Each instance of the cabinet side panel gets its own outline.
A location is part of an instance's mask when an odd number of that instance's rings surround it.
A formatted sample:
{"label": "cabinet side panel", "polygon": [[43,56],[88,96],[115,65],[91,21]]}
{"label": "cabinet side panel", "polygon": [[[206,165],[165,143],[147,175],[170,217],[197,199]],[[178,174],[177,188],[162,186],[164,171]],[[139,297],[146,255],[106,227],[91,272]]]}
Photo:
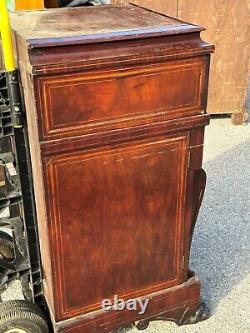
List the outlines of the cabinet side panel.
{"label": "cabinet side panel", "polygon": [[31,159],[31,163],[33,178],[34,190],[36,207],[40,246],[41,255],[43,272],[43,283],[44,295],[52,312],[54,308],[52,292],[51,273],[50,248],[48,238],[47,224],[46,207],[44,193],[43,179],[40,149],[38,134],[38,126],[37,122],[35,100],[34,93],[33,78],[25,70],[21,64],[19,64],[21,75],[24,97],[25,101],[27,124]]}

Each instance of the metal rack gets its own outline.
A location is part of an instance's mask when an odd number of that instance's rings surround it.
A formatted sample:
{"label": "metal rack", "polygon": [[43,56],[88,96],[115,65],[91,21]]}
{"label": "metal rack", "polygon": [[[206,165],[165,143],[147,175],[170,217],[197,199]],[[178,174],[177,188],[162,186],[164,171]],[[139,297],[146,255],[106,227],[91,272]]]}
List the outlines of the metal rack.
{"label": "metal rack", "polygon": [[29,157],[29,149],[25,126],[18,128],[14,128],[10,94],[12,89],[8,86],[8,77],[9,73],[1,70],[0,75],[0,245],[8,247],[9,251],[9,257],[0,256],[0,298],[3,291],[15,280],[20,280],[24,297],[29,300],[39,304],[42,304],[42,278],[39,251],[39,243],[37,234],[36,217],[33,194],[33,189]]}

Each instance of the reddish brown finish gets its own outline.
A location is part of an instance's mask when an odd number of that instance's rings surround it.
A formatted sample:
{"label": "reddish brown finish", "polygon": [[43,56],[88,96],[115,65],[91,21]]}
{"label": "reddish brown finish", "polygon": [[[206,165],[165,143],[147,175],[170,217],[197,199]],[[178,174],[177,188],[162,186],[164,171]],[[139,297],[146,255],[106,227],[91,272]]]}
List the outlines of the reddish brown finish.
{"label": "reddish brown finish", "polygon": [[[94,310],[100,309],[103,298],[112,298],[116,293],[125,299],[139,297],[183,282],[182,271],[182,247],[175,244],[183,244],[184,194],[187,164],[187,149],[188,145],[187,134],[179,137],[171,138],[158,138],[152,141],[145,141],[115,146],[110,149],[101,148],[92,152],[82,152],[50,158],[46,165],[49,192],[47,197],[52,231],[51,240],[57,239],[57,251],[58,255],[55,259],[55,281],[60,282],[57,277],[61,277],[61,283],[56,283],[58,307],[63,310],[58,319],[64,319]],[[84,258],[76,267],[73,263],[76,259]],[[79,282],[75,290],[75,275]],[[86,291],[79,296],[79,289]],[[80,200],[71,199],[78,196]],[[87,288],[92,284],[94,288]],[[154,274],[151,273],[154,266]]]}
{"label": "reddish brown finish", "polygon": [[[152,121],[175,118],[187,115],[199,114],[202,108],[202,94],[204,90],[205,82],[206,57],[167,63],[127,68],[97,72],[45,77],[39,78],[39,85],[41,105],[40,114],[42,127],[41,140],[78,135],[83,133],[97,131],[99,127],[111,128],[116,127],[129,121],[131,125],[139,122]],[[188,81],[189,85],[184,84]]]}
{"label": "reddish brown finish", "polygon": [[124,311],[122,316],[116,311],[111,311],[109,314],[109,321],[107,321],[107,313],[99,313],[97,318],[89,316],[83,317],[81,322],[74,325],[72,325],[66,322],[59,328],[59,332],[73,333],[90,332],[116,332],[119,328],[128,326],[132,322],[138,320],[138,318],[143,321],[150,317],[150,320],[164,320],[177,322],[179,326],[187,323],[191,316],[196,312],[200,294],[200,284],[197,278],[192,277],[185,283],[181,285],[163,290],[159,293],[155,293],[147,296],[150,300],[147,312],[142,316],[135,311]]}
{"label": "reddish brown finish", "polygon": [[[204,126],[208,124],[210,118],[205,114],[208,79],[209,57],[214,48],[200,40],[201,28],[132,6],[109,6],[95,8],[18,14],[13,15],[12,22],[15,32],[17,61],[21,70],[27,113],[28,132],[30,140],[32,164],[44,277],[44,293],[49,309],[55,332],[78,333],[113,332],[137,320],[146,321],[159,319],[172,320],[179,324],[187,323],[199,307],[200,284],[196,277],[190,276],[188,266],[191,236],[198,210],[200,194],[204,186],[201,176]],[[116,294],[124,298],[150,298],[149,306],[143,317],[134,311],[102,311],[100,303],[105,298],[112,298]],[[63,28],[56,23],[54,29],[44,32],[39,30],[40,22],[49,22],[53,14],[59,15],[65,24]],[[32,16],[34,25],[33,30],[27,31],[27,24]],[[79,19],[85,17],[85,28],[80,28]],[[107,20],[114,23],[107,27]],[[18,28],[21,19],[24,25]],[[131,18],[126,17],[132,11]]]}
{"label": "reddish brown finish", "polygon": [[94,43],[108,41],[138,39],[145,37],[164,36],[169,35],[187,33],[200,31],[204,29],[196,25],[187,23],[173,18],[151,12],[138,7],[122,5],[115,5],[111,6],[99,6],[94,9],[85,7],[84,11],[80,8],[68,8],[60,9],[23,12],[17,12],[13,14],[12,29],[24,40],[28,43],[31,48],[36,48],[52,46],[84,44]]}

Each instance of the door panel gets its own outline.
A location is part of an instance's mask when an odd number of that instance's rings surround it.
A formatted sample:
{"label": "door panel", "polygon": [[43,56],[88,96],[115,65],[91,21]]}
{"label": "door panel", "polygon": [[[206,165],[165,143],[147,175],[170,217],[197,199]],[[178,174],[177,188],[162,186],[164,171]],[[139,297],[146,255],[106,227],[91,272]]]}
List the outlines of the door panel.
{"label": "door panel", "polygon": [[52,157],[45,163],[47,179],[47,201],[50,225],[49,230],[52,248],[55,297],[57,304],[58,318],[63,319],[95,309],[100,309],[100,304],[104,298],[113,298],[116,294],[126,299],[145,295],[177,284],[181,281],[182,236],[184,225],[184,197],[186,177],[187,143],[187,135],[174,138],[160,138],[119,145],[108,148],[90,151],[82,151],[72,154]]}

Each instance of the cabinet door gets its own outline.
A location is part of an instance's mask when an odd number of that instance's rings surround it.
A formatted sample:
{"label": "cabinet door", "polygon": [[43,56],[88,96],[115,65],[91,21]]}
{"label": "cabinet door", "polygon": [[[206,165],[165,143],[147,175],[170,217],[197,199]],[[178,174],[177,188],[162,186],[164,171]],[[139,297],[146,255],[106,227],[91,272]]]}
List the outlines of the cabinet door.
{"label": "cabinet door", "polygon": [[184,206],[187,162],[188,135],[182,135],[176,137],[148,139],[89,151],[81,150],[71,154],[57,155],[48,159],[44,158],[44,166],[46,178],[46,194],[49,226],[48,226],[51,248],[54,297],[56,301],[56,319],[60,320],[99,309],[104,298],[112,298],[117,294],[124,299],[135,298],[179,284],[182,279],[182,240],[184,229]]}

